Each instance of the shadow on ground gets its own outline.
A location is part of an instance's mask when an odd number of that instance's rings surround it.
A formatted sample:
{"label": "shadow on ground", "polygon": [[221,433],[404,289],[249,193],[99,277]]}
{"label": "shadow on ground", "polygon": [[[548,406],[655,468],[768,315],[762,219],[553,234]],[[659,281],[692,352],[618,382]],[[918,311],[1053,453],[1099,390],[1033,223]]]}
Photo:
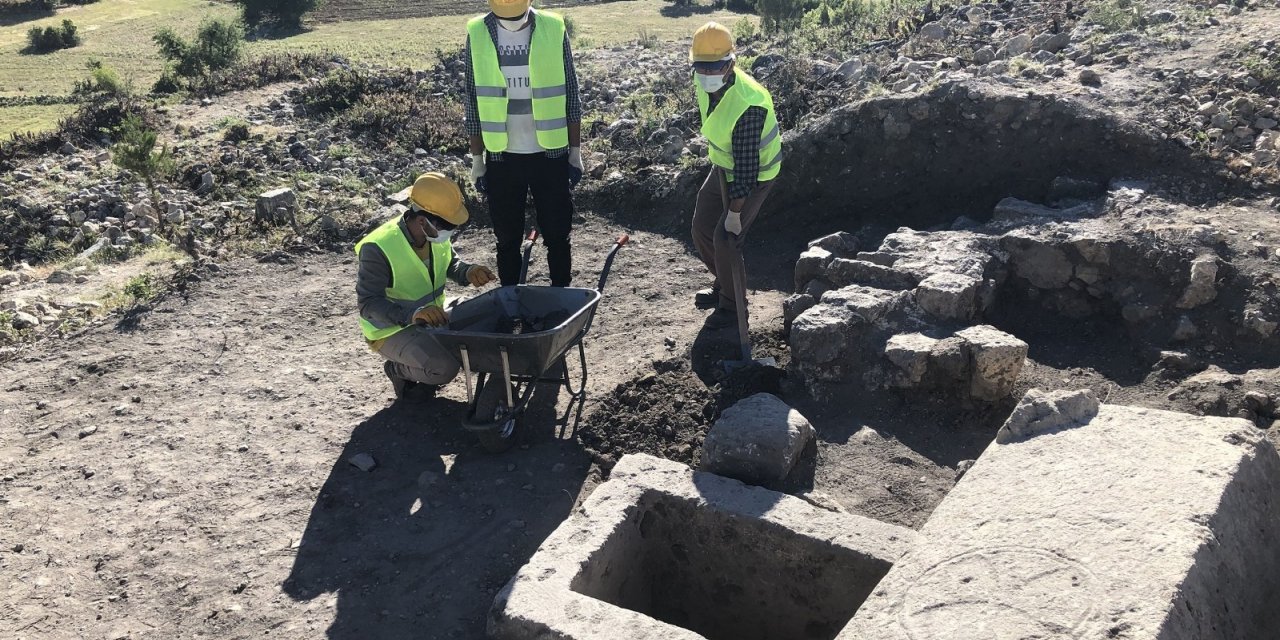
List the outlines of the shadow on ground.
{"label": "shadow on ground", "polygon": [[[409,398],[384,409],[356,427],[318,495],[284,591],[295,600],[310,601],[332,592],[337,596],[327,637],[334,639],[395,638],[481,638],[484,634],[484,616],[495,594],[573,508],[588,469],[588,461],[575,442],[541,437],[501,455],[486,454],[459,425],[466,405],[446,398]],[[372,471],[362,471],[349,462],[358,454],[370,454],[378,464]]]}

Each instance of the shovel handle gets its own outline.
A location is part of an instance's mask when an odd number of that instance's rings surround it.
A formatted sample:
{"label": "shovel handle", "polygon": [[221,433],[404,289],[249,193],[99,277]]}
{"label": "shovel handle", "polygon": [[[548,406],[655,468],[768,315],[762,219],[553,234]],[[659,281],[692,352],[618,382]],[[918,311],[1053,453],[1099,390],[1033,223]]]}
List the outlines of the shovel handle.
{"label": "shovel handle", "polygon": [[538,230],[535,228],[530,231],[527,237],[528,244],[525,248],[522,260],[518,283],[525,284],[533,248],[539,235]]}
{"label": "shovel handle", "polygon": [[597,291],[603,293],[608,276],[617,253],[624,246],[629,242],[629,235],[624,233],[618,237],[607,256],[598,281]]}

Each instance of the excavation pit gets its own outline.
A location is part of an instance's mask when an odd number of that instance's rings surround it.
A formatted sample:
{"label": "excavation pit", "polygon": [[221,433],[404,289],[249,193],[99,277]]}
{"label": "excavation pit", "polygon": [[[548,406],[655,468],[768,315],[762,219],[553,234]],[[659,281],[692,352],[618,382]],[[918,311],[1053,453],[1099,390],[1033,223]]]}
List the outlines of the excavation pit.
{"label": "excavation pit", "polygon": [[638,527],[619,527],[598,554],[570,586],[580,593],[698,633],[709,640],[788,638],[812,640],[831,640],[892,565],[888,559],[869,556],[850,548],[833,545],[763,522],[720,511],[699,509],[698,503],[651,491],[642,497]]}
{"label": "excavation pit", "polygon": [[690,469],[682,465],[644,455],[630,455],[619,461],[609,482],[597,489],[579,512],[565,521],[499,595],[490,613],[489,632],[495,638],[539,637],[544,634],[585,640],[605,637],[740,639],[786,638],[828,640],[837,634],[916,537],[914,531],[872,520],[818,508],[800,499]]}

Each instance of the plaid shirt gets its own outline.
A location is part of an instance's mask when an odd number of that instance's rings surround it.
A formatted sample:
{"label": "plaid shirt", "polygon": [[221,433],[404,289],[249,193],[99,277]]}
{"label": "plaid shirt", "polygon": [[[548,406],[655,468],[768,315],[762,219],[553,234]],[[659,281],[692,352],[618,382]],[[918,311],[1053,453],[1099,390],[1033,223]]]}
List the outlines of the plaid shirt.
{"label": "plaid shirt", "polygon": [[[760,106],[751,106],[746,109],[735,125],[732,137],[732,155],[734,160],[733,181],[729,183],[729,199],[746,198],[758,182],[759,169],[760,141],[768,112]],[[708,116],[713,111],[732,84],[735,76],[730,76],[730,82],[718,96],[712,95],[708,107]]]}
{"label": "plaid shirt", "polygon": [[[467,99],[465,107],[465,129],[468,136],[481,136],[481,129],[469,37],[468,36],[464,52],[467,92]],[[577,79],[567,32],[563,48],[567,102],[566,108],[568,124],[580,124],[582,112]],[[496,43],[498,39],[497,29],[499,28],[496,17],[492,12],[485,16],[484,21],[492,40]],[[567,153],[567,148],[546,150],[547,157],[564,157]],[[490,152],[488,156],[488,160],[501,161],[503,154]],[[529,26],[531,38],[537,21],[532,19]],[[530,13],[537,13],[531,7]]]}

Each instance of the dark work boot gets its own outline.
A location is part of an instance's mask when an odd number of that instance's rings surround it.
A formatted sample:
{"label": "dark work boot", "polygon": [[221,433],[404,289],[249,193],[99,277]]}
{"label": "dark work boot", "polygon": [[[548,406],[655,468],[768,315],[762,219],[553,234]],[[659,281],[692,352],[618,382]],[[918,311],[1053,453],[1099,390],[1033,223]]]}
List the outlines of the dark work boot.
{"label": "dark work boot", "polygon": [[395,369],[395,363],[388,359],[384,364],[384,372],[392,384],[397,400],[403,399],[406,393],[418,384],[416,382],[400,377]]}
{"label": "dark work boot", "polygon": [[706,328],[714,330],[728,328],[737,324],[737,314],[735,310],[721,307],[716,309],[713,313],[708,316],[704,324]]}
{"label": "dark work boot", "polygon": [[718,286],[713,285],[712,287],[700,290],[696,292],[694,300],[696,309],[711,309],[716,307],[720,301],[720,290]]}

